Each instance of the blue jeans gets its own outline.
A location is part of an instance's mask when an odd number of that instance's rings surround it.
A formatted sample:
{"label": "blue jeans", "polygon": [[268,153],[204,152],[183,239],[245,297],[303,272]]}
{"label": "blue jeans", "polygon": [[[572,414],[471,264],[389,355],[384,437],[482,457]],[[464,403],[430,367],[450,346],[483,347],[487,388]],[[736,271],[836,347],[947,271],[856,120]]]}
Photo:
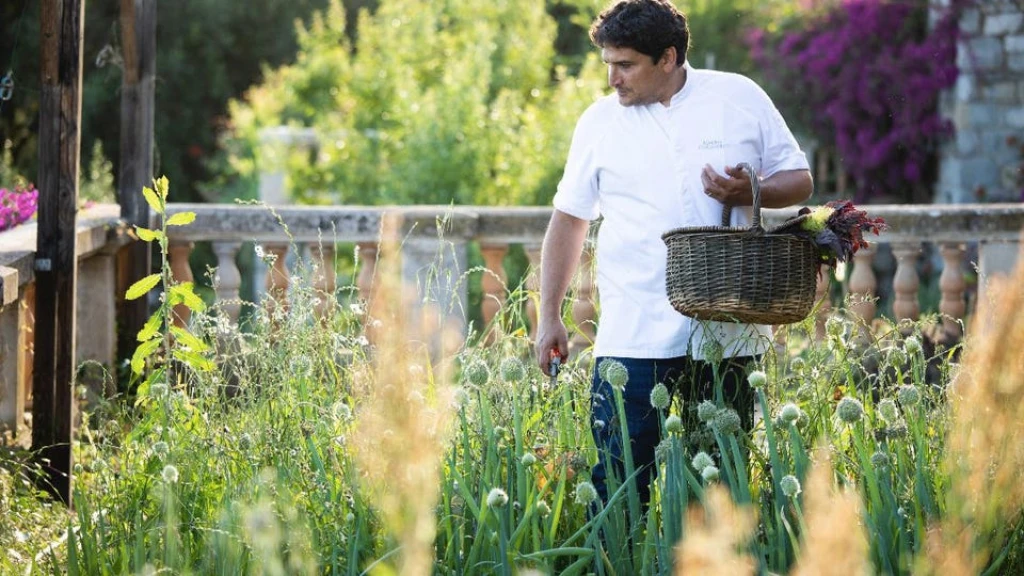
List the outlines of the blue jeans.
{"label": "blue jeans", "polygon": [[[625,478],[625,470],[619,420],[612,388],[600,377],[598,369],[602,361],[613,359],[622,363],[628,371],[628,380],[623,394],[626,422],[630,438],[634,469],[639,471],[636,478],[640,499],[646,505],[650,496],[650,483],[655,467],[655,449],[661,439],[660,422],[657,412],[650,403],[650,393],[658,382],[665,384],[672,396],[679,395],[684,402],[684,425],[688,435],[698,433],[695,411],[697,404],[706,399],[715,399],[715,385],[714,372],[711,364],[685,356],[670,359],[596,358],[592,383],[592,434],[598,450],[598,461],[592,470],[592,482],[603,502],[607,502],[608,494],[607,478],[609,463],[620,482]],[[755,394],[747,382],[747,375],[751,365],[758,357],[746,356],[724,359],[718,368],[725,404],[735,409],[740,415],[743,429],[749,432],[752,427]]]}

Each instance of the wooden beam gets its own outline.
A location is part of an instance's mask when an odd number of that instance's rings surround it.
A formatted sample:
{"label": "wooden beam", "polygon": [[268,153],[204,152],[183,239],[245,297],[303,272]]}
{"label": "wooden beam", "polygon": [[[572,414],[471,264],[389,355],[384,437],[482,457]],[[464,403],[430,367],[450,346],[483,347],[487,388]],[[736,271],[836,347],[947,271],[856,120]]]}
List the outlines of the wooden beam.
{"label": "wooden beam", "polygon": [[[122,84],[119,184],[118,196],[122,216],[129,225],[149,226],[149,209],[141,194],[142,186],[151,186],[153,177],[156,34],[156,0],[120,0],[120,14],[124,72]],[[137,242],[126,247],[119,256],[118,305],[118,356],[122,358],[131,356],[136,344],[136,335],[148,318],[147,300],[143,298],[130,301],[124,300],[123,294],[134,282],[149,274],[152,264],[149,243]]]}
{"label": "wooden beam", "polygon": [[41,7],[41,76],[39,154],[39,200],[36,262],[36,314],[33,395],[33,449],[40,456],[46,475],[42,480],[44,488],[66,503],[70,503],[72,455],[72,390],[75,356],[76,215],[78,196],[82,70],[84,21],[84,0],[43,0]]}

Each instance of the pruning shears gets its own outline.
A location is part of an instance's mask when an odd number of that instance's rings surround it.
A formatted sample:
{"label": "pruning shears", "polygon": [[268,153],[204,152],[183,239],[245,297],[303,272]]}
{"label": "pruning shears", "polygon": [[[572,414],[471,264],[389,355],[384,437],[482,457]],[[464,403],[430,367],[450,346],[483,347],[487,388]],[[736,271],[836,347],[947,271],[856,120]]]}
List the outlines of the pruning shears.
{"label": "pruning shears", "polygon": [[561,355],[559,349],[555,346],[550,353],[549,368],[548,372],[550,377],[550,384],[553,388],[557,383],[557,377],[561,364]]}

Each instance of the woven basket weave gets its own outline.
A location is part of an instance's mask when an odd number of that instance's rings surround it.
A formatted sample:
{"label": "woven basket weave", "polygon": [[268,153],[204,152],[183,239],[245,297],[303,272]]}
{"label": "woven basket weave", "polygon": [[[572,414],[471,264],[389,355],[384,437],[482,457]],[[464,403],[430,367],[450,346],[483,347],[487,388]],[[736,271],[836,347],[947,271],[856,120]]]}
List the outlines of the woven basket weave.
{"label": "woven basket weave", "polygon": [[743,163],[738,166],[749,175],[753,193],[753,221],[750,229],[729,227],[731,206],[724,206],[721,226],[677,228],[661,235],[668,249],[666,276],[667,295],[673,307],[682,314],[700,320],[764,324],[786,324],[801,321],[811,312],[815,298],[818,257],[814,244],[808,239],[791,234],[780,234],[765,230],[761,223],[761,199],[757,178],[750,164]]}

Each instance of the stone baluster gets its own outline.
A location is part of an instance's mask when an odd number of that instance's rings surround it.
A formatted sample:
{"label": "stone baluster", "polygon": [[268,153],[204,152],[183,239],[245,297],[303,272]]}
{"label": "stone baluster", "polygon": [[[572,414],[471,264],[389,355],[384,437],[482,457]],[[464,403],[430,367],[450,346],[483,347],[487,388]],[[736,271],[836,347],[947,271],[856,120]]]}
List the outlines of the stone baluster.
{"label": "stone baluster", "polygon": [[314,268],[312,285],[316,299],[315,310],[318,318],[325,320],[331,315],[337,302],[336,297],[337,280],[336,267],[336,251],[334,246],[319,243],[310,246],[311,258]]}
{"label": "stone baluster", "polygon": [[831,283],[832,268],[824,264],[820,269],[817,281],[815,295],[816,314],[815,319],[815,327],[816,335],[819,340],[825,338],[825,322],[832,310],[832,305],[829,291]]}
{"label": "stone baluster", "polygon": [[492,323],[506,302],[507,284],[507,277],[505,273],[503,263],[508,250],[508,244],[495,244],[481,243],[480,250],[486,268],[481,279],[481,284],[483,293],[481,307],[483,325],[482,329],[486,331],[485,343],[490,344],[494,342],[498,333],[497,327],[493,327]]}
{"label": "stone baluster", "polygon": [[586,247],[582,253],[579,266],[580,281],[578,290],[572,305],[572,316],[577,328],[570,341],[570,352],[575,355],[580,351],[592,346],[596,338],[596,309],[594,303],[594,270],[593,251]]}
{"label": "stone baluster", "polygon": [[849,290],[853,299],[851,311],[862,320],[865,325],[870,325],[875,316],[877,306],[875,296],[876,298],[877,279],[872,267],[873,259],[877,249],[876,245],[872,244],[865,248],[861,248],[854,256],[854,266],[850,274],[849,285]]}
{"label": "stone baluster", "polygon": [[964,250],[961,244],[951,243],[942,245],[940,249],[941,256],[944,262],[944,267],[939,279],[939,284],[941,295],[939,310],[943,315],[943,326],[947,335],[954,336],[961,336],[961,326],[957,320],[963,320],[966,313],[966,305],[964,296],[966,285],[963,275],[963,262]]}
{"label": "stone baluster", "polygon": [[539,312],[538,305],[539,301],[541,265],[541,253],[542,245],[538,243],[524,245],[524,249],[528,258],[530,270],[527,277],[526,284],[529,294],[526,304],[526,314],[529,325],[529,337],[531,341],[535,341],[537,333],[539,320],[538,317]]}
{"label": "stone baluster", "polygon": [[267,301],[268,311],[272,312],[277,309],[287,312],[288,308],[287,295],[290,282],[289,273],[287,267],[287,257],[289,245],[285,243],[271,243],[263,246],[264,251],[271,264],[271,266],[266,275],[265,288],[269,297]]}
{"label": "stone baluster", "polygon": [[[168,248],[172,278],[178,283],[187,282],[194,282],[194,277],[189,262],[190,255],[193,248],[193,242],[172,242]],[[179,304],[174,307],[172,317],[174,325],[181,327],[186,326],[190,319],[191,311],[185,304]]]}
{"label": "stone baluster", "polygon": [[378,244],[375,242],[360,242],[358,245],[358,255],[360,262],[360,267],[356,281],[360,298],[364,301],[369,301],[373,284],[378,254]]}
{"label": "stone baluster", "polygon": [[24,345],[24,338],[20,324],[22,318],[18,282],[18,272],[12,268],[0,267],[0,285],[2,289],[0,293],[0,439],[7,430],[14,436],[23,422],[25,402],[25,389],[21,384],[19,377],[21,351]]}
{"label": "stone baluster", "polygon": [[234,241],[222,241],[211,243],[217,257],[218,263],[215,286],[217,298],[221,307],[225,312],[232,323],[236,323],[240,314],[241,303],[239,296],[239,290],[241,283],[241,277],[235,259],[242,242]]}
{"label": "stone baluster", "polygon": [[897,261],[897,265],[893,281],[894,294],[893,311],[896,321],[905,319],[916,320],[919,315],[918,293],[920,285],[920,281],[916,266],[917,260],[921,250],[920,243],[902,243],[892,246],[893,253]]}

